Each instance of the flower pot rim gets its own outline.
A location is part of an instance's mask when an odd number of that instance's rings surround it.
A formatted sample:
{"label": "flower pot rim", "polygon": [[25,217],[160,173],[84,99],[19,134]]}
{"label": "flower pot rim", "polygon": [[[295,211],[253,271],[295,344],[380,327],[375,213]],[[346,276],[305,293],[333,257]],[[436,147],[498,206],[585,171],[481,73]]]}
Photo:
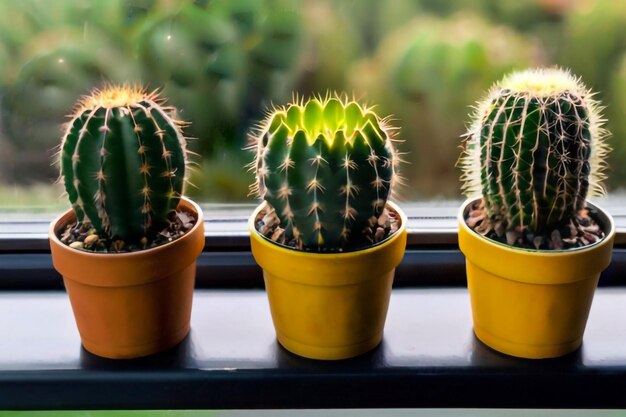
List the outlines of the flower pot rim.
{"label": "flower pot rim", "polygon": [[193,263],[203,250],[205,244],[204,231],[204,219],[202,211],[198,205],[187,199],[181,199],[180,204],[185,205],[191,211],[196,210],[196,224],[180,238],[154,248],[127,253],[95,253],[72,248],[60,241],[55,232],[68,219],[74,216],[73,210],[69,210],[51,223],[49,237],[52,260],[54,268],[67,280],[79,282],[85,285],[109,287],[114,287],[140,285],[159,280],[184,268]]}
{"label": "flower pot rim", "polygon": [[386,206],[389,206],[393,211],[397,213],[400,220],[400,225],[396,231],[381,241],[358,249],[341,252],[330,252],[324,253],[312,251],[306,251],[291,247],[279,244],[259,233],[256,227],[256,219],[259,213],[270,205],[266,201],[262,201],[255,209],[248,220],[248,229],[251,235],[264,246],[271,246],[273,251],[283,254],[293,256],[314,257],[321,257],[326,260],[331,259],[348,259],[361,256],[369,252],[376,252],[382,248],[390,245],[399,238],[407,228],[408,221],[405,213],[397,204],[391,201],[387,201]]}
{"label": "flower pot rim", "polygon": [[57,231],[66,225],[71,221],[75,220],[75,213],[71,208],[66,211],[57,217],[50,223],[48,234],[51,241],[58,245],[83,256],[93,257],[97,258],[114,256],[117,258],[131,258],[136,257],[151,256],[166,250],[180,240],[196,231],[204,220],[203,213],[199,205],[187,197],[181,196],[178,208],[184,203],[188,205],[196,215],[196,221],[192,228],[187,231],[184,235],[171,241],[152,248],[143,249],[132,252],[119,252],[121,253],[109,252],[106,253],[89,251],[73,248],[61,241],[57,235]]}
{"label": "flower pot rim", "polygon": [[478,233],[467,225],[465,218],[465,213],[468,206],[472,203],[482,198],[481,196],[474,196],[466,199],[462,204],[457,215],[457,222],[459,226],[467,230],[473,236],[481,240],[486,244],[508,252],[525,253],[531,256],[562,256],[568,254],[580,253],[593,250],[600,246],[612,241],[616,232],[613,218],[608,212],[598,205],[587,200],[586,204],[591,206],[600,212],[606,221],[604,225],[599,223],[606,235],[599,240],[591,244],[577,248],[557,249],[537,249],[517,247],[493,240]]}

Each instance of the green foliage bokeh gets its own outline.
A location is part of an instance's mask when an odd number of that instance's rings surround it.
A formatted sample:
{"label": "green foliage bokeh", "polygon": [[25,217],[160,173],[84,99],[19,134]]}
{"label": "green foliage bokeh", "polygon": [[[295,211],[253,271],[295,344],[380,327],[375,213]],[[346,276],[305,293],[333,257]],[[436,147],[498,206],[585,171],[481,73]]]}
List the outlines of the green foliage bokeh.
{"label": "green foliage bokeh", "polygon": [[244,151],[250,126],[263,118],[270,105],[287,103],[294,93],[304,96],[338,90],[375,105],[382,116],[392,115],[405,143],[399,148],[410,162],[400,168],[409,185],[399,192],[408,199],[459,196],[458,172],[454,167],[462,134],[473,104],[492,83],[508,71],[533,66],[564,66],[581,76],[607,106],[608,129],[614,132],[608,184],[611,191],[623,187],[626,174],[625,118],[626,54],[626,2],[607,0],[478,0],[468,1],[398,0],[394,2],[329,0],[95,0],[80,2],[69,0],[26,0],[0,2],[0,184],[15,186],[52,182],[59,173],[51,164],[62,130],[61,125],[78,97],[106,83],[141,83],[160,90],[178,110],[178,117],[190,121],[191,149],[198,153],[198,168],[190,180],[197,186],[188,190],[194,197],[207,201],[244,201],[252,176],[243,168],[253,156]]}

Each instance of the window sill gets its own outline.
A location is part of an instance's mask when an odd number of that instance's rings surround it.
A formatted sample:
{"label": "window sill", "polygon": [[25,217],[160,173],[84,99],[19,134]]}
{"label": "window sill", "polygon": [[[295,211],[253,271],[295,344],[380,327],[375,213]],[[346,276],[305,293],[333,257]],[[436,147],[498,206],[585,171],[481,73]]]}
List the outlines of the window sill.
{"label": "window sill", "polygon": [[82,349],[67,296],[61,291],[41,291],[64,288],[61,279],[52,267],[46,232],[54,213],[1,214],[0,223],[0,330],[4,336],[0,343],[0,409],[185,409],[246,408],[434,408],[626,408],[626,349],[626,322],[615,317],[626,317],[626,216],[624,199],[611,199],[601,204],[615,216],[618,232],[612,265],[603,273],[590,316],[583,348],[558,360],[530,361],[506,357],[484,346],[473,336],[463,257],[457,246],[455,217],[459,202],[413,204],[403,205],[409,217],[409,239],[406,255],[397,270],[384,340],[375,351],[352,360],[329,363],[303,359],[286,352],[275,340],[261,274],[250,253],[246,222],[253,205],[231,207],[207,206],[206,248],[199,259],[191,334],[181,345],[165,353],[134,361],[111,361],[95,357]]}
{"label": "window sill", "polygon": [[625,408],[626,404],[623,388],[626,383],[626,321],[614,319],[626,316],[626,288],[598,288],[581,350],[559,359],[532,361],[507,357],[488,348],[473,337],[468,294],[464,288],[441,289],[397,289],[393,291],[383,343],[373,351],[355,359],[336,362],[313,361],[294,356],[279,346],[275,340],[265,293],[260,290],[196,290],[191,334],[182,344],[164,353],[138,360],[114,361],[95,357],[81,348],[68,299],[64,292],[0,292],[0,327],[4,336],[0,344],[0,409],[193,409],[246,408],[412,408],[433,407],[460,408]]}

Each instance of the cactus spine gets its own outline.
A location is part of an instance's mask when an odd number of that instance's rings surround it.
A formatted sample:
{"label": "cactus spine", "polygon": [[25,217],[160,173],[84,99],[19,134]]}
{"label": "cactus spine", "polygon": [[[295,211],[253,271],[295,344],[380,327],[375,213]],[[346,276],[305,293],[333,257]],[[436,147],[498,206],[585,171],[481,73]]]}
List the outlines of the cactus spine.
{"label": "cactus spine", "polygon": [[162,106],[162,101],[155,92],[149,93],[141,89],[124,86],[95,90],[92,94],[81,99],[63,137],[60,154],[61,177],[79,222],[89,221],[101,236],[137,242],[153,233],[166,223],[168,214],[177,208],[184,184],[186,167],[186,140],[182,133],[182,122],[170,118],[171,108]]}
{"label": "cactus spine", "polygon": [[380,119],[371,109],[344,98],[328,96],[293,103],[272,112],[256,132],[251,134],[257,154],[253,163],[256,168],[256,183],[252,188],[274,208],[287,235],[296,239],[300,248],[321,251],[343,250],[363,237],[364,231],[382,214],[387,200],[397,179],[396,170],[399,159],[392,141],[394,129],[388,125],[387,119]]}
{"label": "cactus spine", "polygon": [[568,72],[560,69],[532,69],[508,75],[492,88],[485,100],[479,102],[473,123],[467,135],[466,151],[461,160],[465,192],[470,195],[481,191],[490,222],[504,221],[508,230],[529,230],[535,233],[549,233],[567,219],[575,220],[576,215],[584,206],[588,193],[596,195],[604,192],[600,182],[603,178],[604,158],[608,148],[604,140],[608,132],[603,129],[599,103],[593,99],[591,92],[576,78]]}

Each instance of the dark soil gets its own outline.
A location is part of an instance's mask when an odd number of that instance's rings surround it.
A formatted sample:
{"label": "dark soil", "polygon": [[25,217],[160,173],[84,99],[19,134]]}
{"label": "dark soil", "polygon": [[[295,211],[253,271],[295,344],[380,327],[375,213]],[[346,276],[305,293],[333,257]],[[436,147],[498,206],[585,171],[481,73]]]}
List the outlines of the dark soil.
{"label": "dark soil", "polygon": [[292,236],[287,236],[284,229],[280,225],[280,220],[273,210],[269,211],[265,210],[261,211],[257,217],[256,222],[256,228],[259,233],[278,244],[294,249],[313,252],[328,253],[348,252],[362,249],[377,243],[381,242],[390,236],[398,230],[400,226],[400,221],[399,216],[395,211],[385,208],[378,219],[372,216],[370,219],[370,226],[365,228],[361,236],[353,236],[348,245],[337,248],[324,248],[324,250],[317,250],[310,248],[303,247],[301,242]]}
{"label": "dark soil", "polygon": [[167,220],[167,227],[150,237],[144,237],[138,242],[126,242],[115,237],[111,238],[99,235],[89,222],[77,223],[75,222],[67,225],[58,238],[64,243],[71,247],[82,250],[101,253],[128,253],[156,247],[173,241],[181,237],[191,229],[195,224],[197,220],[192,213],[184,211],[177,211],[171,214]]}
{"label": "dark soil", "polygon": [[482,200],[477,200],[470,206],[465,218],[467,225],[476,232],[495,241],[517,247],[529,249],[556,250],[578,248],[590,245],[599,241],[605,237],[605,233],[593,217],[598,213],[593,208],[589,207],[580,211],[574,219],[568,219],[560,226],[549,233],[543,234],[535,234],[530,230],[507,230],[506,222],[491,219],[486,221],[486,212]]}

